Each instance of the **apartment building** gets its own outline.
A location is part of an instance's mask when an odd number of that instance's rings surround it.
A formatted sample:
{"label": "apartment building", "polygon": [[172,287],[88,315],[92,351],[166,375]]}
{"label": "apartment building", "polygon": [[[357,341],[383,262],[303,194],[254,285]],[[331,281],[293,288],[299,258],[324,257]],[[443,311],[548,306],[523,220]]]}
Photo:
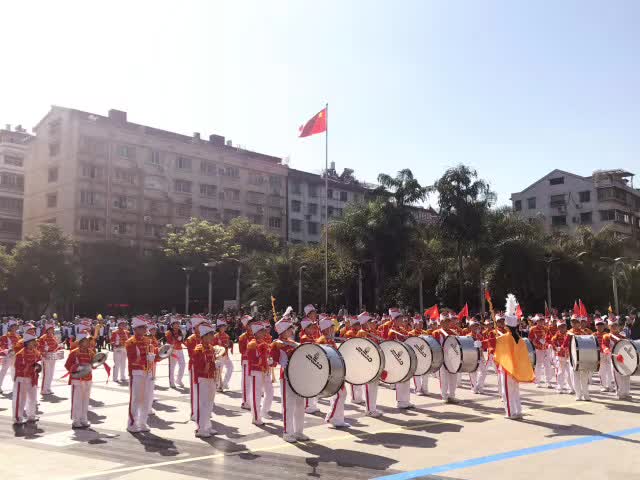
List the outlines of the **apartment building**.
{"label": "apartment building", "polygon": [[21,239],[22,231],[23,200],[24,188],[24,172],[25,160],[33,136],[29,134],[19,125],[12,130],[11,125],[6,125],[5,129],[0,129],[0,244],[10,248]]}
{"label": "apartment building", "polygon": [[33,233],[41,223],[55,223],[75,239],[82,242],[113,240],[145,250],[157,247],[168,224],[181,227],[193,216],[216,222],[226,222],[242,215],[281,238],[286,239],[286,191],[287,168],[279,158],[234,147],[221,135],[210,135],[208,139],[201,138],[199,133],[188,136],[130,122],[125,111],[112,110],[105,116],[54,105],[34,129],[36,134],[25,174],[24,233]]}
{"label": "apartment building", "polygon": [[618,232],[636,238],[640,237],[640,190],[633,186],[633,174],[623,170],[597,170],[590,176],[582,176],[556,169],[543,177],[522,191],[511,195],[513,210],[533,222],[541,220],[547,231],[555,230],[573,232],[580,225],[587,225],[597,231],[606,225]]}
{"label": "apartment building", "polygon": [[290,243],[306,243],[315,244],[321,242],[323,229],[327,222],[327,217],[325,213],[325,196],[328,200],[327,211],[329,219],[342,216],[344,209],[348,203],[362,201],[370,190],[366,185],[356,180],[351,169],[344,169],[342,174],[337,174],[333,161],[328,172],[328,195],[325,195],[325,176],[289,168],[288,177],[288,216],[289,221],[287,238]]}

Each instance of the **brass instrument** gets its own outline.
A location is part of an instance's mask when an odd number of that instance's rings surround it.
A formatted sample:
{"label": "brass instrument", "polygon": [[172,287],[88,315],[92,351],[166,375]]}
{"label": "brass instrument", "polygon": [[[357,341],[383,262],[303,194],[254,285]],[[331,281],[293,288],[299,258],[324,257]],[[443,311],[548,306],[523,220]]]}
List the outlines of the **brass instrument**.
{"label": "brass instrument", "polygon": [[279,342],[285,345],[295,347],[297,348],[300,344],[300,343],[293,341],[285,340],[281,339],[277,339],[273,341],[275,343]]}
{"label": "brass instrument", "polygon": [[157,355],[160,359],[164,359],[170,357],[173,353],[173,346],[169,344],[166,344],[161,347],[160,347]]}
{"label": "brass instrument", "polygon": [[93,369],[97,368],[105,363],[107,359],[107,354],[103,352],[99,352],[92,358],[91,362],[91,366]]}

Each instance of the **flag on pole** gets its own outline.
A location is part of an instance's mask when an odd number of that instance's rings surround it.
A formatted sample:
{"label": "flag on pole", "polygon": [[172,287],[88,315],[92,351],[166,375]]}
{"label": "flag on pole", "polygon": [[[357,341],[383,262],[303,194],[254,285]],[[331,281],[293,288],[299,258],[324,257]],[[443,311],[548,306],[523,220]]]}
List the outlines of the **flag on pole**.
{"label": "flag on pole", "polygon": [[609,303],[608,311],[609,313],[613,313],[612,305],[610,304]]}
{"label": "flag on pole", "polygon": [[578,305],[577,301],[574,301],[573,313],[576,317],[580,317],[580,309]]}
{"label": "flag on pole", "polygon": [[523,312],[520,305],[521,304],[517,304],[516,311],[516,316],[519,320],[522,319],[523,315]]}
{"label": "flag on pole", "polygon": [[469,316],[469,312],[468,305],[466,302],[465,305],[462,310],[458,313],[458,319],[461,320]]}
{"label": "flag on pole", "polygon": [[545,318],[550,318],[551,314],[549,307],[546,301],[546,299],[544,303],[545,311]]}
{"label": "flag on pole", "polygon": [[307,137],[316,134],[326,132],[327,128],[327,115],[326,108],[324,108],[307,122],[307,123],[299,128],[299,137]]}
{"label": "flag on pole", "polygon": [[580,316],[584,318],[586,318],[588,314],[587,311],[586,307],[582,301],[583,300],[579,299],[579,304]]}
{"label": "flag on pole", "polygon": [[432,320],[438,320],[440,316],[439,309],[437,304],[436,304],[424,311],[424,316],[427,317]]}

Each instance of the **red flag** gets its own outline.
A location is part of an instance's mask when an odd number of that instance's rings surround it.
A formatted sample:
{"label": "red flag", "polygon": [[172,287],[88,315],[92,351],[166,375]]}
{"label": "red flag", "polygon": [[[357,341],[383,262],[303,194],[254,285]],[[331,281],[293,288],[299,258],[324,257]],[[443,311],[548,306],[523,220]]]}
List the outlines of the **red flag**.
{"label": "red flag", "polygon": [[304,125],[299,128],[299,137],[305,137],[324,132],[327,130],[327,119],[326,108],[318,113],[313,117]]}
{"label": "red flag", "polygon": [[517,304],[516,311],[516,316],[519,320],[520,319],[523,317],[523,312],[521,308],[520,304]]}
{"label": "red flag", "polygon": [[424,316],[427,317],[432,320],[438,320],[440,316],[439,309],[437,304],[436,304],[424,311]]}
{"label": "red flag", "polygon": [[577,302],[574,301],[573,314],[578,317],[582,316],[580,314],[580,309]]}
{"label": "red flag", "polygon": [[469,312],[468,305],[466,302],[465,305],[458,315],[458,319],[461,320],[469,316]]}
{"label": "red flag", "polygon": [[487,290],[485,290],[485,298],[487,302],[491,302],[491,296],[489,291]]}
{"label": "red flag", "polygon": [[545,307],[545,317],[548,318],[551,316],[551,311],[550,313],[549,307],[546,301],[546,299],[544,303]]}
{"label": "red flag", "polygon": [[582,301],[583,300],[579,299],[579,306],[580,316],[586,318],[588,314],[587,311],[586,307]]}

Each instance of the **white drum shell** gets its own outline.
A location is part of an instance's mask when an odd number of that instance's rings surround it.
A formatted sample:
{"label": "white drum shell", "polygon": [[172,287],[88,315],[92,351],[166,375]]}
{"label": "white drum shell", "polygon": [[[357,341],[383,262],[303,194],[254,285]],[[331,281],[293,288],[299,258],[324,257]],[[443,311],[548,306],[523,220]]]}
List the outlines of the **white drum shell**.
{"label": "white drum shell", "polygon": [[522,339],[525,343],[527,347],[529,359],[531,363],[533,368],[535,369],[537,361],[537,357],[535,348],[531,341],[527,338],[521,337]]}
{"label": "white drum shell", "polygon": [[594,372],[599,370],[600,360],[600,351],[595,337],[588,335],[573,335],[570,344],[570,361],[573,371],[587,371]]}
{"label": "white drum shell", "polygon": [[292,390],[298,395],[305,398],[320,397],[329,397],[335,395],[340,389],[344,383],[346,369],[344,360],[338,351],[330,346],[310,343],[299,345],[293,352],[285,370],[285,374]]}
{"label": "white drum shell", "polygon": [[444,363],[445,368],[451,373],[473,373],[478,367],[481,356],[480,349],[475,346],[475,342],[472,337],[464,336],[451,336],[446,337],[443,345]]}
{"label": "white drum shell", "polygon": [[381,343],[380,347],[384,353],[386,377],[382,379],[384,383],[391,384],[401,383],[410,379],[414,376],[417,366],[417,360],[414,348],[401,342],[393,340],[388,340]]}
{"label": "white drum shell", "polygon": [[383,352],[376,343],[369,339],[357,337],[349,339],[340,345],[338,350],[344,360],[346,367],[345,381],[353,385],[361,385],[375,381],[379,379],[385,366]]}
{"label": "white drum shell", "polygon": [[[612,350],[612,358],[613,366],[620,375],[627,376],[640,375],[640,340],[636,340],[622,339],[615,344]],[[618,360],[619,356],[622,356],[622,361]]]}
{"label": "white drum shell", "polygon": [[418,365],[416,369],[415,376],[419,376],[436,372],[441,368],[443,361],[443,352],[442,347],[434,337],[425,335],[424,336],[412,337],[408,338],[405,343],[413,347],[417,357]]}

